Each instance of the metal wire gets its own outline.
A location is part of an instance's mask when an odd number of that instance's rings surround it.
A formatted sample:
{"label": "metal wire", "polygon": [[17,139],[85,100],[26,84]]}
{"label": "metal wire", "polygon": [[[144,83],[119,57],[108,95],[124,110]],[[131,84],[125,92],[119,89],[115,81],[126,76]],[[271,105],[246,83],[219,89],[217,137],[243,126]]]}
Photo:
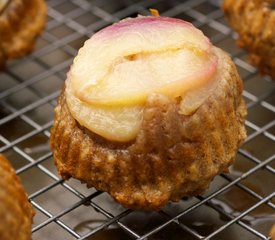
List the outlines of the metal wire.
{"label": "metal wire", "polygon": [[[260,76],[257,71],[247,60],[246,52],[235,46],[236,35],[226,23],[218,0],[173,0],[169,1],[159,0],[121,0],[117,1],[103,0],[48,0],[48,21],[46,29],[38,41],[36,50],[27,57],[9,63],[6,71],[0,73],[0,151],[10,159],[29,194],[29,198],[36,211],[33,229],[33,239],[115,239],[255,239],[270,239],[269,232],[275,220],[274,186],[275,146],[275,83],[268,77]],[[86,187],[75,180],[63,181],[57,174],[48,144],[48,140],[53,119],[53,110],[71,62],[84,41],[101,28],[126,17],[147,14],[149,8],[157,8],[161,15],[182,18],[193,23],[197,27],[203,30],[213,43],[229,52],[232,56],[244,82],[244,95],[249,112],[246,122],[248,137],[238,153],[237,159],[230,174],[222,174],[216,178],[205,195],[182,200],[178,203],[169,203],[162,211],[154,213],[145,213],[124,209],[106,194]]]}

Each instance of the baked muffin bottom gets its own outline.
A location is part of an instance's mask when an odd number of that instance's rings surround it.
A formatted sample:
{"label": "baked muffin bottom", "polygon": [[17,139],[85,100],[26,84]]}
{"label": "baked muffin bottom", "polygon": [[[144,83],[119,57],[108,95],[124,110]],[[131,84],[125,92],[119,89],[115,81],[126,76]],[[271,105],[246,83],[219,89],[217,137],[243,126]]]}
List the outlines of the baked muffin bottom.
{"label": "baked muffin bottom", "polygon": [[0,228],[0,232],[1,240],[31,240],[31,233],[32,219],[34,215],[34,210],[29,202],[26,194],[19,178],[12,167],[9,162],[4,156],[0,154],[0,217],[1,221]]}
{"label": "baked muffin bottom", "polygon": [[21,57],[31,52],[34,47],[36,39],[44,27],[46,19],[46,5],[44,0],[10,0],[0,14],[0,34],[1,38],[0,45],[0,67],[4,65],[7,60]]}
{"label": "baked muffin bottom", "polygon": [[163,95],[153,94],[148,98],[144,108],[142,125],[136,139],[130,142],[124,143],[111,142],[93,133],[80,125],[71,115],[66,102],[64,91],[61,93],[58,104],[55,110],[56,115],[53,127],[51,131],[51,146],[53,151],[55,163],[61,176],[65,179],[72,177],[80,180],[88,186],[110,193],[121,205],[130,208],[137,208],[147,210],[157,210],[163,207],[169,200],[178,201],[184,196],[194,196],[204,192],[213,178],[222,171],[226,171],[235,158],[237,148],[245,138],[244,120],[246,113],[245,105],[241,95],[242,91],[242,83],[230,58],[221,50],[215,48],[215,53],[219,58],[219,83],[217,87],[205,102],[197,110],[194,114],[187,116],[179,114],[179,100],[169,98]]}
{"label": "baked muffin bottom", "polygon": [[239,34],[237,43],[240,47],[244,48],[249,52],[249,56],[252,63],[253,64],[258,67],[261,73],[270,75],[275,80],[275,33],[274,29],[275,23],[275,0],[249,0],[251,1],[243,0],[224,0],[224,4],[223,6],[225,14],[230,24]]}

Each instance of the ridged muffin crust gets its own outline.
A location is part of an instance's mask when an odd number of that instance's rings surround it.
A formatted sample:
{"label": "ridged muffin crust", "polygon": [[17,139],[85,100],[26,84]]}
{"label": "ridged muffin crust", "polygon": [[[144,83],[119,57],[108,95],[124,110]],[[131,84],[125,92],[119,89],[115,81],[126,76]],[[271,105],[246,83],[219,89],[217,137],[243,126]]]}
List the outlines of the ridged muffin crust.
{"label": "ridged muffin crust", "polygon": [[251,62],[258,67],[260,71],[264,74],[269,74],[274,80],[275,78],[275,32],[274,28],[275,24],[275,0],[224,0],[224,4],[223,6],[225,14],[227,17],[229,22],[233,28],[237,31],[239,36],[237,42],[239,46],[245,48],[249,53]]}
{"label": "ridged muffin crust", "polygon": [[31,231],[32,221],[34,214],[34,210],[29,202],[26,194],[19,178],[16,174],[9,162],[4,156],[0,154],[0,220],[0,240],[31,240]]}
{"label": "ridged muffin crust", "polygon": [[229,165],[234,161],[237,149],[245,138],[244,120],[246,113],[246,108],[241,95],[242,91],[242,82],[230,57],[220,49],[213,48],[214,54],[218,55],[219,63],[217,73],[218,83],[214,91],[194,113],[188,116],[180,113],[180,99],[171,98],[161,94],[152,94],[148,97],[144,106],[142,123],[136,139],[125,143],[112,142],[101,137],[81,126],[72,116],[66,102],[64,91],[62,92],[55,110],[56,115],[54,125],[51,131],[51,146],[53,151],[55,163],[61,176],[65,179],[73,177],[82,181],[89,187],[93,187],[109,193],[120,203],[125,207],[149,210],[157,210],[163,207],[169,200],[178,201],[184,196],[192,196],[201,194],[206,190],[214,176],[228,169]]}

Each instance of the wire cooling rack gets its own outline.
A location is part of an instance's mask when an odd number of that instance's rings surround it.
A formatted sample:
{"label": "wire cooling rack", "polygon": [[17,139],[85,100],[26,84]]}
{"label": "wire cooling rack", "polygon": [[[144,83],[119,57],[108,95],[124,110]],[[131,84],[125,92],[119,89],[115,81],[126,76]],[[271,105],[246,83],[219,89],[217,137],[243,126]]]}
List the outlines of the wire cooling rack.
{"label": "wire cooling rack", "polygon": [[[44,32],[37,42],[35,51],[29,56],[9,63],[6,71],[0,73],[0,151],[9,158],[22,180],[30,200],[36,211],[33,227],[33,239],[173,239],[215,239],[220,240],[245,239],[270,239],[269,232],[275,221],[274,183],[275,117],[275,85],[271,78],[260,76],[255,68],[248,63],[246,52],[236,47],[235,43],[236,35],[226,23],[218,1],[200,0],[191,0],[183,1],[177,0],[163,1],[119,0],[115,1],[107,0],[49,0],[48,5],[48,22]],[[72,60],[85,40],[98,30],[120,19],[139,14],[148,15],[148,8],[157,8],[162,15],[181,18],[191,22],[208,36],[216,46],[221,47],[232,55],[244,83],[244,95],[249,111],[246,123],[248,138],[238,152],[237,159],[229,174],[217,176],[206,193],[202,196],[182,200],[178,203],[170,203],[160,212],[146,212],[128,210],[115,203],[108,194],[87,188],[76,180],[62,181],[56,172],[48,142],[53,119],[53,110]]]}

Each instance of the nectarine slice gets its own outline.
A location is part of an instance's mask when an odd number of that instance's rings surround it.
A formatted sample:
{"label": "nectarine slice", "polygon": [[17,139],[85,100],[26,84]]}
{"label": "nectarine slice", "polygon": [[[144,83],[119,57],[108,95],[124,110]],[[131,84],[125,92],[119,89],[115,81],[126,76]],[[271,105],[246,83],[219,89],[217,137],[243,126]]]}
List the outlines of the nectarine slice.
{"label": "nectarine slice", "polygon": [[194,89],[199,87],[209,80],[215,72],[216,66],[216,58],[209,53],[211,45],[208,40],[201,32],[188,23],[181,20],[162,17],[137,17],[139,18],[125,20],[104,29],[95,34],[91,39],[87,41],[79,53],[75,60],[71,70],[71,80],[73,93],[84,102],[94,105],[119,106],[141,104],[145,102],[148,95],[153,92],[159,92],[174,97],[180,96],[186,91]]}

